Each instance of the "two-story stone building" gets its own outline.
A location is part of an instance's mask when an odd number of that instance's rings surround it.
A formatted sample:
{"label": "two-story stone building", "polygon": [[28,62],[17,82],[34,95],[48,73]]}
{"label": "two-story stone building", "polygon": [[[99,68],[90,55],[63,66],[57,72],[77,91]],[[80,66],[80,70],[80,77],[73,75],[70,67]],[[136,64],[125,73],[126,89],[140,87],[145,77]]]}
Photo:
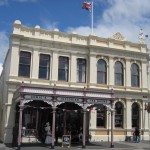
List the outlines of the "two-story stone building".
{"label": "two-story stone building", "polygon": [[[84,141],[88,140],[95,141],[110,141],[111,131],[111,121],[113,121],[114,135],[114,141],[124,141],[127,136],[132,136],[135,127],[139,126],[141,130],[141,140],[149,140],[150,128],[149,115],[145,108],[149,96],[148,79],[148,66],[149,58],[147,45],[142,43],[133,43],[125,39],[121,33],[117,33],[109,38],[103,38],[95,35],[83,36],[73,33],[70,34],[61,32],[57,29],[50,31],[44,30],[37,26],[30,28],[22,25],[20,21],[15,21],[13,27],[13,31],[10,37],[9,49],[3,65],[3,71],[0,78],[0,139],[6,143],[12,143],[13,137],[17,139],[19,137],[19,142],[42,141],[44,132],[43,131],[45,123],[50,122],[54,136],[59,138],[64,134],[72,134],[72,142],[77,142],[77,136],[81,129],[84,134]],[[112,113],[112,119],[110,109],[115,109],[115,113]],[[14,128],[19,124],[19,127]],[[13,128],[14,130],[16,134],[13,133]]]}

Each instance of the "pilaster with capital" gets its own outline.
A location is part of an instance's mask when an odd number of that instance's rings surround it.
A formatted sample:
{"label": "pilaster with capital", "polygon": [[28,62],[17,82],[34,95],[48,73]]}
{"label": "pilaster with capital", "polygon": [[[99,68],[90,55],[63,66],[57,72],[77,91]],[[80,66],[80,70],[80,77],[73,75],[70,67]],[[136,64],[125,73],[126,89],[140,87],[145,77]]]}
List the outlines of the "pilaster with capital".
{"label": "pilaster with capital", "polygon": [[58,54],[57,52],[53,52],[52,55],[52,62],[51,60],[52,64],[51,66],[53,67],[51,67],[52,81],[57,81],[58,79],[58,63],[59,59]]}
{"label": "pilaster with capital", "polygon": [[96,115],[97,117],[97,113],[94,107],[93,110],[90,111],[90,121],[89,119],[90,123],[89,121],[90,127],[92,129],[96,129],[96,117],[97,119]]}
{"label": "pilaster with capital", "polygon": [[39,69],[39,61],[40,55],[38,51],[39,50],[34,49],[32,59],[32,65],[31,70],[32,70],[31,74],[31,78],[36,79],[38,79],[38,75],[39,71],[38,73]]}
{"label": "pilaster with capital", "polygon": [[20,103],[19,108],[20,106],[19,113],[19,125],[18,138],[18,149],[20,150],[21,146],[22,138],[22,121],[23,113],[24,105],[22,97],[20,100]]}
{"label": "pilaster with capital", "polygon": [[147,66],[146,61],[144,62],[142,62],[142,68],[141,72],[142,70],[141,74],[142,86],[143,89],[148,88],[148,84],[147,86],[148,81],[147,70]]}
{"label": "pilaster with capital", "polygon": [[127,87],[131,87],[131,64],[129,59],[126,59],[126,74],[125,78],[126,76],[125,81],[125,86]]}
{"label": "pilaster with capital", "polygon": [[143,102],[143,140],[145,140],[145,134],[146,132],[144,131],[149,129],[148,124],[148,118],[147,120],[148,116],[148,113],[146,109],[146,104],[147,103]]}
{"label": "pilaster with capital", "polygon": [[70,71],[71,69],[70,76],[70,82],[76,82],[76,80],[77,76],[76,78],[77,72],[77,61],[76,56],[72,54],[71,56],[70,65],[70,69],[71,67]]}
{"label": "pilaster with capital", "polygon": [[[18,76],[19,64],[19,56],[20,54],[19,45],[13,45],[12,43],[11,53],[11,57],[10,55],[6,56],[8,57],[8,61],[10,61],[10,76]],[[12,58],[9,58],[10,57]]]}
{"label": "pilaster with capital", "polygon": [[113,57],[109,57],[109,70],[108,75],[109,81],[109,85],[112,86],[114,85],[114,62]]}
{"label": "pilaster with capital", "polygon": [[89,83],[95,83],[96,85],[97,81],[97,63],[96,56],[94,55],[90,55],[90,57],[89,62],[90,60],[89,65]]}
{"label": "pilaster with capital", "polygon": [[[131,115],[132,113],[131,100],[130,99],[126,99],[126,117],[125,121],[127,122],[126,127],[127,131],[128,129],[131,130],[132,128],[132,123],[131,125],[132,121]],[[128,136],[128,133],[127,134]],[[131,133],[130,132],[130,134],[131,134]]]}

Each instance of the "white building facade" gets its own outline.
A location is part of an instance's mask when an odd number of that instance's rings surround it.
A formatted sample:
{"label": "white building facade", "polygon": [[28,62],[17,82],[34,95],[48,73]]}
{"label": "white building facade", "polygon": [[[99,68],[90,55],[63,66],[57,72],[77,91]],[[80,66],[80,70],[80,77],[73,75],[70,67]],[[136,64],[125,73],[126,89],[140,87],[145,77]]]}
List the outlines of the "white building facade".
{"label": "white building facade", "polygon": [[[101,98],[101,101],[110,96],[105,94],[113,89],[114,93],[114,125],[114,141],[124,141],[128,137],[132,136],[134,129],[138,126],[141,130],[141,140],[150,140],[150,121],[149,114],[146,109],[149,96],[148,79],[149,78],[148,67],[149,58],[147,44],[133,43],[127,40],[119,33],[117,33],[110,38],[104,38],[93,35],[85,36],[78,35],[74,33],[71,34],[63,33],[56,29],[53,31],[47,31],[42,29],[38,26],[31,28],[23,26],[20,21],[14,21],[13,32],[10,36],[10,43],[9,48],[3,67],[4,68],[0,79],[0,139],[6,143],[12,143],[13,135],[13,128],[16,122],[18,100],[15,95],[18,91],[18,87],[22,82],[27,87],[26,91],[22,91],[31,97],[31,94],[40,96],[45,94],[49,96],[54,95],[51,93],[45,93],[46,89],[56,87],[67,90],[65,94],[57,92],[60,97],[63,95],[64,101],[70,104],[66,97],[71,99],[73,95],[83,98],[80,92],[81,88],[91,92],[87,97],[92,97]],[[86,108],[86,132],[89,136],[91,141],[110,141],[111,131],[111,120],[110,111],[100,101],[100,105],[93,105],[90,103]],[[48,105],[43,104],[37,108],[48,108]],[[72,110],[77,110],[82,105],[74,103],[74,104],[80,106],[77,108],[73,107]],[[63,98],[60,104],[59,102],[56,106],[62,105]],[[47,117],[52,126],[51,118]],[[38,128],[39,123],[38,121],[35,128]],[[32,98],[28,104],[32,103],[33,99]],[[70,90],[72,90],[72,94],[69,94]],[[82,122],[78,127],[78,128],[82,126]],[[36,105],[32,105],[32,110],[35,106]],[[28,124],[24,120],[24,124]],[[40,122],[42,125],[42,118]],[[101,93],[102,97],[98,94]],[[63,111],[65,109],[61,107]],[[72,95],[71,98],[68,96]],[[23,115],[23,120],[25,116]]]}

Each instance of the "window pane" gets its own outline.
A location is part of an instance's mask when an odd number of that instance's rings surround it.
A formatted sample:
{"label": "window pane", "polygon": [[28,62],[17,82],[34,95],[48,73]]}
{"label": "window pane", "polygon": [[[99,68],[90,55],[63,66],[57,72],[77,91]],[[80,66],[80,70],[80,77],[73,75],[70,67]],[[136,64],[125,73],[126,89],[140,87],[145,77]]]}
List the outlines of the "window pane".
{"label": "window pane", "polygon": [[139,87],[139,69],[138,65],[133,63],[131,67],[131,86],[135,87]]}
{"label": "window pane", "polygon": [[30,77],[30,66],[20,65],[19,66],[19,76],[28,77]]}
{"label": "window pane", "polygon": [[20,63],[21,64],[31,65],[30,64],[30,60],[31,62],[30,58],[22,57],[21,56]]}
{"label": "window pane", "polygon": [[39,69],[39,78],[44,79],[49,79],[50,69],[50,56],[45,54],[40,54]]}
{"label": "window pane", "polygon": [[85,83],[86,81],[86,61],[87,60],[78,58],[77,61],[77,82]]}
{"label": "window pane", "polygon": [[40,60],[40,66],[50,67],[49,66],[49,62],[50,64],[49,60]]}
{"label": "window pane", "polygon": [[117,85],[122,86],[123,84],[123,79],[124,81],[123,76],[123,67],[122,63],[117,61],[115,64],[115,85]]}
{"label": "window pane", "polygon": [[123,107],[122,103],[118,102],[115,104],[115,111],[116,109],[115,114],[115,127],[123,127]]}
{"label": "window pane", "polygon": [[39,78],[45,79],[49,79],[49,69],[44,67],[42,68],[41,66],[39,69]]}
{"label": "window pane", "polygon": [[31,53],[27,52],[25,52],[21,51],[20,53],[19,66],[19,70],[18,75],[21,76],[26,77],[30,77],[30,69],[31,57]]}
{"label": "window pane", "polygon": [[58,70],[59,68],[58,73],[58,80],[68,81],[69,67],[69,61],[68,57],[64,57],[60,56],[59,59],[59,66]]}
{"label": "window pane", "polygon": [[97,83],[100,84],[106,84],[107,80],[106,77],[107,79],[107,71],[106,62],[104,60],[100,59],[97,63]]}
{"label": "window pane", "polygon": [[139,105],[137,103],[133,103],[132,106],[132,127],[136,127],[139,126]]}
{"label": "window pane", "polygon": [[28,58],[26,57],[30,58],[31,54],[32,53],[21,51],[20,53],[20,57],[25,57]]}
{"label": "window pane", "polygon": [[105,127],[106,117],[106,111],[105,106],[101,105],[99,110],[97,110],[97,127]]}

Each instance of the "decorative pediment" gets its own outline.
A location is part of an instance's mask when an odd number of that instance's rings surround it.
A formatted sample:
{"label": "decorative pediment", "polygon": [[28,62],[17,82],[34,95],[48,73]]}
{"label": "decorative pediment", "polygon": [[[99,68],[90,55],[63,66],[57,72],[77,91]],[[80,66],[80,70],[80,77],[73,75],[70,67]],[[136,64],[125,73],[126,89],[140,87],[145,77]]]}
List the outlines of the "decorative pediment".
{"label": "decorative pediment", "polygon": [[125,41],[127,39],[119,32],[118,32],[111,37],[111,38],[117,40],[121,41]]}

